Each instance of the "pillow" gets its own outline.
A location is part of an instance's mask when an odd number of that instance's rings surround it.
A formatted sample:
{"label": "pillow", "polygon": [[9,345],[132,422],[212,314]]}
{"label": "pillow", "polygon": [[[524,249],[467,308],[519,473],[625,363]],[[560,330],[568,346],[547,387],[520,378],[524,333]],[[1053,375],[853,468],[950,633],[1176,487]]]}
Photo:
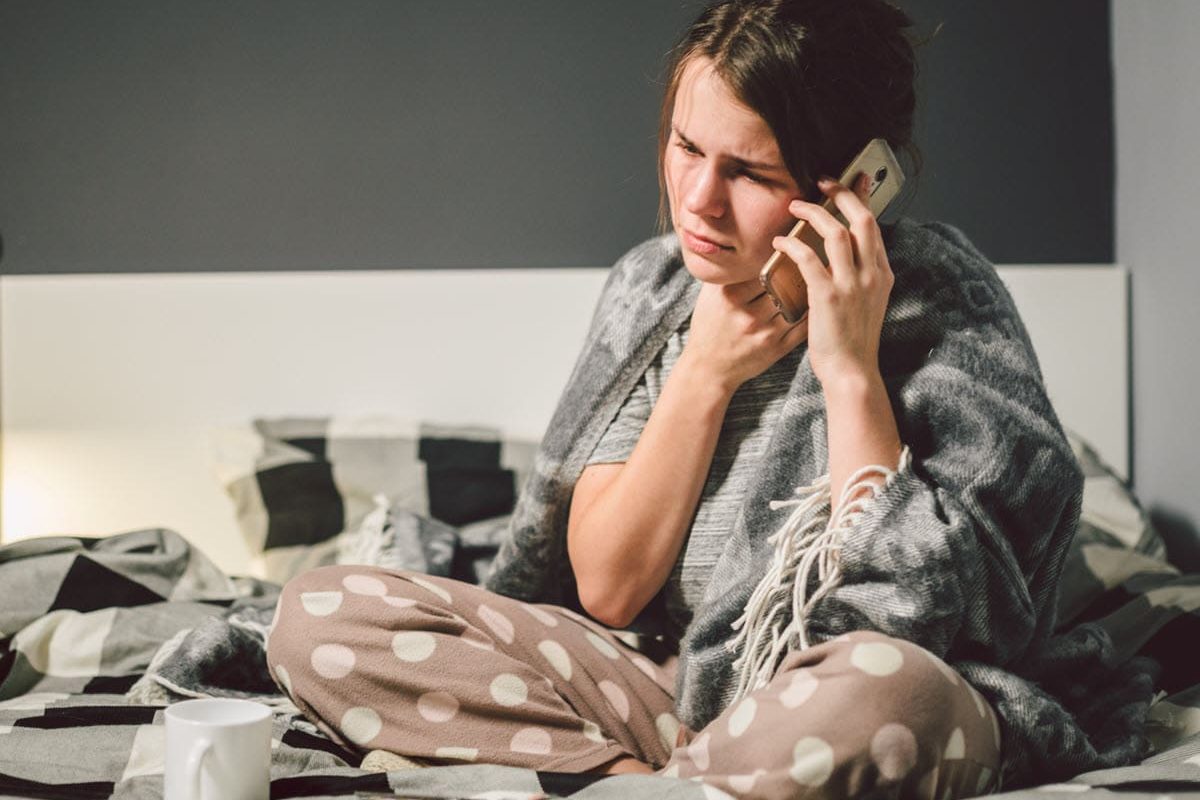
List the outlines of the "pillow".
{"label": "pillow", "polygon": [[253,556],[256,576],[281,583],[299,572],[328,563],[374,563],[355,559],[375,558],[390,565],[442,574],[475,575],[475,569],[457,556],[459,527],[488,521],[487,531],[496,533],[513,509],[518,489],[531,466],[538,443],[505,435],[496,428],[426,422],[414,424],[391,418],[294,418],[254,419],[251,428],[220,432],[216,440],[217,473],[235,508],[237,523]]}
{"label": "pillow", "polygon": [[1164,559],[1166,551],[1164,543],[1126,481],[1117,475],[1082,436],[1070,430],[1066,430],[1068,440],[1084,474],[1083,501],[1077,539],[1127,548],[1157,559]]}
{"label": "pillow", "polygon": [[1127,482],[1118,476],[1083,437],[1066,429],[1067,438],[1084,474],[1082,505],[1076,533],[1063,567],[1057,609],[1058,627],[1101,613],[1110,592],[1132,580],[1137,581],[1148,575],[1174,575],[1178,571],[1166,561],[1164,543]]}

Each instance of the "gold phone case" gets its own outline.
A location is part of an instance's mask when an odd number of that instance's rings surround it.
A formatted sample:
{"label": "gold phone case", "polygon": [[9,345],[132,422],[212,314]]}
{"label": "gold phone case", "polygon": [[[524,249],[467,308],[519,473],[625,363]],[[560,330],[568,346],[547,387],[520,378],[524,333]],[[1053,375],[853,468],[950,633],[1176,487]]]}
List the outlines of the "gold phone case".
{"label": "gold phone case", "polygon": [[[878,217],[899,192],[905,179],[894,154],[884,138],[876,138],[871,140],[845,170],[838,182],[848,187],[863,171],[872,176],[868,204],[872,214]],[[760,271],[760,282],[787,322],[796,324],[808,310],[806,285],[799,269],[792,260],[781,252],[775,251]],[[829,265],[821,236],[804,220],[799,220],[787,235],[798,238],[813,248],[823,263]],[[842,225],[849,225],[830,197],[821,203]]]}

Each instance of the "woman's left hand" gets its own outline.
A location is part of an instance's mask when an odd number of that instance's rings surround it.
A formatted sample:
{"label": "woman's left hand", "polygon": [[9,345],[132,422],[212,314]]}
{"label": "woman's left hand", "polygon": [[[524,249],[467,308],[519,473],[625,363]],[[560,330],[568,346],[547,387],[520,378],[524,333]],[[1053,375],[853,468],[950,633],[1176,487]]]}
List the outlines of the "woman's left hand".
{"label": "woman's left hand", "polygon": [[793,214],[813,226],[823,239],[829,267],[825,266],[812,248],[796,238],[780,236],[772,244],[797,264],[807,285],[809,309],[807,313],[808,349],[811,367],[826,390],[840,379],[879,375],[878,354],[882,325],[894,279],[877,221],[865,203],[869,177],[863,174],[856,192],[829,179],[817,183],[821,191],[834,200],[837,208],[849,223],[849,229],[818,204],[795,199],[788,208]]}

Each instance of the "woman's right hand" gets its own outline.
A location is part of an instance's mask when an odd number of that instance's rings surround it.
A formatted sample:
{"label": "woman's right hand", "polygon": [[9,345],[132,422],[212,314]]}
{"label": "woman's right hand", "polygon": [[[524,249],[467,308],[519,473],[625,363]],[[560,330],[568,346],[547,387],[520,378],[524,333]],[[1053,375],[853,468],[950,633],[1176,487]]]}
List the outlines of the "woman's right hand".
{"label": "woman's right hand", "polygon": [[758,281],[754,280],[728,285],[704,283],[701,287],[691,319],[689,337],[680,360],[689,362],[689,368],[707,373],[731,394],[746,381],[764,372],[773,364],[807,339],[808,315],[795,324],[788,325]]}

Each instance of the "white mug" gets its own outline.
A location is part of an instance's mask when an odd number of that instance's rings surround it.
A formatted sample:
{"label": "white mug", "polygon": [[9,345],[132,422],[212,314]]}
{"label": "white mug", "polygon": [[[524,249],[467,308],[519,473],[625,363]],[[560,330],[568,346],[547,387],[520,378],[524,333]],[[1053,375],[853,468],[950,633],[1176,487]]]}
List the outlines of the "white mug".
{"label": "white mug", "polygon": [[267,706],[253,701],[237,699],[194,699],[170,705],[166,710],[165,800],[268,800],[271,745],[271,711]]}

